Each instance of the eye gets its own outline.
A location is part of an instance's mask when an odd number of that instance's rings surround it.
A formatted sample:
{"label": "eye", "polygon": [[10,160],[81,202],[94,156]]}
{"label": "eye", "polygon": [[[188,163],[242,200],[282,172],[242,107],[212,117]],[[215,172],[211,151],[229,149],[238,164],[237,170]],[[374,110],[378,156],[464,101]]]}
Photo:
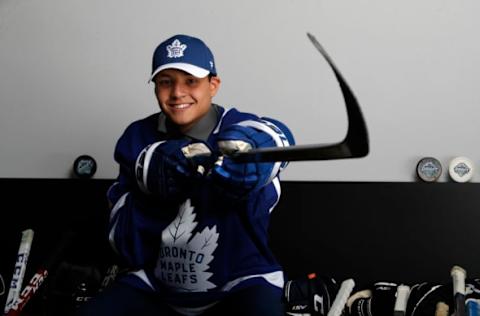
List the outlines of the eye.
{"label": "eye", "polygon": [[186,84],[190,86],[193,86],[197,84],[198,83],[198,79],[194,77],[190,77],[186,79]]}
{"label": "eye", "polygon": [[156,84],[161,87],[166,87],[170,86],[172,82],[171,79],[167,78],[158,78],[160,79],[156,80]]}

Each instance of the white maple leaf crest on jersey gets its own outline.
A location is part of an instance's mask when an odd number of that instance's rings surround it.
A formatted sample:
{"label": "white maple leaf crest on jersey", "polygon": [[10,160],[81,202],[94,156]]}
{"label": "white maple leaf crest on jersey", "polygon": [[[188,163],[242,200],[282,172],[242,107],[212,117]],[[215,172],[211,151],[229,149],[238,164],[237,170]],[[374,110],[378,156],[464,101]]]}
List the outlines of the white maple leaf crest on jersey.
{"label": "white maple leaf crest on jersey", "polygon": [[167,46],[168,57],[170,58],[174,58],[183,57],[184,55],[183,53],[187,46],[186,44],[182,44],[178,39],[175,39],[172,43],[172,44]]}
{"label": "white maple leaf crest on jersey", "polygon": [[216,287],[216,285],[208,280],[213,273],[208,272],[209,264],[214,258],[213,253],[218,245],[218,239],[219,235],[216,230],[216,226],[211,227],[205,227],[201,232],[197,232],[192,239],[192,233],[197,225],[195,221],[196,215],[189,199],[179,207],[179,211],[176,217],[162,233],[162,242],[155,272],[156,277],[164,284],[171,287],[175,290],[181,292],[203,292]]}

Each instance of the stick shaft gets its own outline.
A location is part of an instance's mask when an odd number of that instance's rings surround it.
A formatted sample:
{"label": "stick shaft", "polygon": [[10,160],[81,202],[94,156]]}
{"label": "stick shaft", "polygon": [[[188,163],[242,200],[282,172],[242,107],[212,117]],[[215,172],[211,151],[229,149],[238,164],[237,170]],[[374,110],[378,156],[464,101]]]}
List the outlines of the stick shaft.
{"label": "stick shaft", "polygon": [[454,303],[454,311],[453,316],[465,316],[465,295],[466,289],[465,287],[466,271],[462,268],[458,266],[454,266],[451,270],[451,274],[453,287]]}
{"label": "stick shaft", "polygon": [[34,295],[43,283],[48,275],[48,271],[44,269],[39,269],[31,279],[28,285],[24,289],[21,293],[17,300],[14,302],[9,310],[4,316],[15,316],[20,315],[20,313],[28,302]]}
{"label": "stick shaft", "polygon": [[343,281],[337,294],[327,315],[328,316],[340,316],[342,313],[346,305],[346,303],[355,285],[354,280],[352,279],[348,279],[344,281]]}
{"label": "stick shaft", "polygon": [[20,294],[24,277],[33,240],[34,235],[34,231],[31,229],[27,229],[22,231],[20,244],[18,251],[13,274],[11,279],[10,286],[4,309],[4,313],[7,313],[18,298]]}
{"label": "stick shaft", "polygon": [[397,287],[396,298],[394,308],[394,316],[402,316],[406,315],[407,304],[410,291],[410,287],[406,285],[400,285]]}
{"label": "stick shaft", "polygon": [[13,304],[8,312],[4,316],[15,316],[20,314],[24,307],[32,298],[37,291],[44,282],[53,266],[57,264],[62,258],[66,249],[70,245],[73,240],[75,235],[75,231],[67,231],[62,237],[59,242],[45,262],[37,271],[30,280],[28,284],[21,293],[17,300]]}

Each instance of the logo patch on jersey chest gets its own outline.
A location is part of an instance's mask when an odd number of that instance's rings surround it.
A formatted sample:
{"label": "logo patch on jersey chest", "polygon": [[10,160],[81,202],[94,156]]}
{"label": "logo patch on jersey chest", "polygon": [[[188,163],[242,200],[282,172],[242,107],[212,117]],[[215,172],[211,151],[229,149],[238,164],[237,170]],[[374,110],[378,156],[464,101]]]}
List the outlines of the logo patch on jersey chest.
{"label": "logo patch on jersey chest", "polygon": [[155,272],[156,277],[164,284],[170,286],[178,291],[187,292],[193,291],[200,292],[209,290],[217,286],[208,280],[213,273],[208,272],[209,264],[214,258],[213,254],[218,245],[218,239],[219,235],[216,230],[216,226],[211,227],[205,227],[201,232],[197,232],[192,238],[193,231],[197,225],[195,212],[190,200],[188,200],[180,206],[177,216],[162,233],[162,242]]}

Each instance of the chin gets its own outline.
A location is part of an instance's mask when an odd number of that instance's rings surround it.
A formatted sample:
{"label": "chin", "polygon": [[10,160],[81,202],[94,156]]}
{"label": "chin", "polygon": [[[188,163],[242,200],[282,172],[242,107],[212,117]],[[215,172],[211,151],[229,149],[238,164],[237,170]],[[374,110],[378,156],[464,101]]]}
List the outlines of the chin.
{"label": "chin", "polygon": [[180,130],[184,130],[189,128],[189,127],[193,125],[193,121],[189,120],[178,120],[172,119],[172,122],[180,128]]}

